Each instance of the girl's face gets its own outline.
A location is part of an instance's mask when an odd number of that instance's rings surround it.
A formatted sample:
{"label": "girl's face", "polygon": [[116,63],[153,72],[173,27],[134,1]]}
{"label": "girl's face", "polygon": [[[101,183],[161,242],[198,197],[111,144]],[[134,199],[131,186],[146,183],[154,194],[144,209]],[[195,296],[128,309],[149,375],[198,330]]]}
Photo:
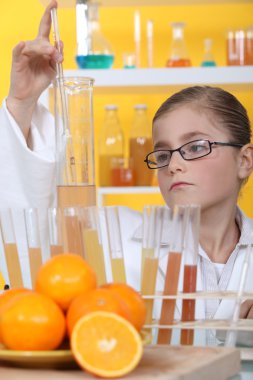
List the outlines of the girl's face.
{"label": "girl's face", "polygon": [[[176,204],[199,204],[203,210],[216,206],[221,207],[229,202],[235,204],[237,199],[240,187],[241,181],[238,175],[238,156],[239,150],[233,147],[213,146],[210,154],[197,160],[187,161],[182,158],[179,152],[173,152],[169,166],[158,169],[158,180],[161,192],[164,199],[168,206],[172,208]],[[160,118],[154,123],[153,132],[154,150],[161,149],[176,149],[183,145],[193,140],[202,139],[208,140],[211,142],[231,142],[232,140],[226,131],[221,127],[215,126],[216,121],[211,121],[211,118],[191,107],[185,105],[176,108]]]}

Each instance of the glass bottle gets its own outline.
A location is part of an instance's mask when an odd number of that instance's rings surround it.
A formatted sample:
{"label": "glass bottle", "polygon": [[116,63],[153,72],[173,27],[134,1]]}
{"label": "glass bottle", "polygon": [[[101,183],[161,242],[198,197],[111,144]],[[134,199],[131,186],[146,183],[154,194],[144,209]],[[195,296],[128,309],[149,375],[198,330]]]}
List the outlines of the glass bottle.
{"label": "glass bottle", "polygon": [[203,59],[201,65],[203,67],[211,67],[216,66],[216,63],[213,56],[212,49],[212,39],[208,38],[207,38],[205,39],[204,40],[204,52]]}
{"label": "glass bottle", "polygon": [[253,65],[253,26],[249,28],[248,28],[246,32],[246,53],[245,64],[248,65]]}
{"label": "glass bottle", "polygon": [[145,165],[144,160],[147,154],[153,150],[153,147],[151,133],[151,127],[147,115],[147,106],[144,104],[138,104],[134,106],[134,116],[131,131],[130,129],[129,151],[129,155],[132,160],[134,171],[135,184],[138,186],[148,186],[152,184],[152,179],[153,175],[152,170],[149,170]]}
{"label": "glass bottle", "polygon": [[174,22],[171,24],[172,28],[172,37],[171,54],[169,59],[168,59],[166,63],[166,67],[187,67],[191,66],[191,62],[188,56],[186,45],[184,37],[184,31],[185,23],[183,22]]}
{"label": "glass bottle", "polygon": [[238,53],[236,49],[236,45],[235,32],[234,30],[228,30],[227,34],[226,43],[226,51],[227,65],[230,66],[238,65]]}
{"label": "glass bottle", "polygon": [[105,106],[105,117],[104,122],[99,138],[99,170],[100,186],[111,186],[111,170],[115,159],[123,158],[124,150],[124,143],[123,134],[117,112],[118,108],[117,105],[110,104]]}
{"label": "glass bottle", "polygon": [[[91,3],[87,3],[88,26],[87,49],[82,49],[82,41],[78,37],[78,49],[76,59],[77,64],[79,68],[84,69],[100,69],[111,68],[114,60],[114,55],[110,44],[104,36],[101,31],[99,20],[99,3]],[[77,23],[79,19],[77,15]],[[83,29],[83,26],[79,27]],[[81,22],[79,20],[79,25]],[[78,32],[78,25],[77,30]],[[85,20],[82,21],[85,22]]]}

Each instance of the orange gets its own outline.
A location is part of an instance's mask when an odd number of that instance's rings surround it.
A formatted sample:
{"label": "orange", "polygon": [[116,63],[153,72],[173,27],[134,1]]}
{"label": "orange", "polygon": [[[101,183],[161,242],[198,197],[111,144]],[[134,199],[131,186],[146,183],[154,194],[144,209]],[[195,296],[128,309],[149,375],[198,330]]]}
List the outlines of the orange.
{"label": "orange", "polygon": [[136,290],[130,286],[126,284],[122,283],[109,283],[111,284],[106,284],[101,287],[107,288],[114,292],[124,300],[128,307],[130,312],[130,318],[129,320],[134,326],[138,331],[140,331],[145,322],[146,316],[146,306],[144,301],[140,294]]}
{"label": "orange", "polygon": [[69,308],[67,314],[67,327],[69,335],[70,335],[76,322],[83,316],[89,313],[96,311],[106,311],[115,313],[129,320],[129,312],[128,308],[123,300],[121,300],[118,296],[108,289],[98,288],[84,294],[80,295],[74,299]]}
{"label": "orange", "polygon": [[71,347],[74,357],[82,368],[95,375],[105,378],[112,378],[125,375],[130,372],[138,365],[143,353],[143,345],[139,334],[129,321],[114,313],[97,311],[89,314],[81,318],[75,325],[71,338]]}
{"label": "orange", "polygon": [[52,350],[58,347],[65,337],[66,327],[66,322],[63,312],[55,302],[47,296],[32,291],[18,295],[11,300],[10,301],[0,316],[0,326],[3,344],[9,349],[16,350]]}
{"label": "orange", "polygon": [[[13,288],[11,289],[5,290],[4,292],[0,294],[0,316],[6,306],[10,300],[14,299],[12,298],[20,294],[27,292],[31,291],[30,290],[25,288]],[[0,331],[0,344],[2,340],[1,337],[1,329]]]}
{"label": "orange", "polygon": [[72,300],[77,296],[96,287],[96,276],[94,271],[86,262],[82,257],[76,254],[67,253],[55,256],[50,259],[44,264],[41,267],[38,272],[36,279],[35,290],[49,296],[65,311],[69,306]]}

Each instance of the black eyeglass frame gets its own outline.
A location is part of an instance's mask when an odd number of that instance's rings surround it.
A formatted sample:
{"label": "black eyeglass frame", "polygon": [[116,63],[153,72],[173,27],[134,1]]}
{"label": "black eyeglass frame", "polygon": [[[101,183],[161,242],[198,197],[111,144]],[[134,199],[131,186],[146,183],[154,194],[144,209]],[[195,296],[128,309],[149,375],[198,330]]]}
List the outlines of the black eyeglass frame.
{"label": "black eyeglass frame", "polygon": [[[210,142],[209,140],[197,139],[199,140],[194,140],[187,143],[178,148],[173,150],[171,149],[162,149],[153,151],[149,153],[146,157],[144,161],[147,165],[148,168],[152,170],[156,170],[164,167],[169,166],[170,162],[167,164],[162,166],[156,167],[150,167],[149,164],[151,162],[148,158],[150,155],[158,152],[168,152],[171,154],[170,159],[171,159],[173,153],[175,152],[179,152],[179,153],[184,160],[189,161],[197,160],[198,159],[204,157],[208,155],[212,152],[212,147],[213,145],[224,146],[228,146],[240,148],[244,146],[245,145],[231,142],[216,142],[218,141]],[[185,158],[182,153],[181,150],[183,147],[191,143],[197,142],[201,142],[199,141],[208,142],[209,146],[209,152],[205,154],[195,158]],[[155,164],[154,161],[153,164]]]}

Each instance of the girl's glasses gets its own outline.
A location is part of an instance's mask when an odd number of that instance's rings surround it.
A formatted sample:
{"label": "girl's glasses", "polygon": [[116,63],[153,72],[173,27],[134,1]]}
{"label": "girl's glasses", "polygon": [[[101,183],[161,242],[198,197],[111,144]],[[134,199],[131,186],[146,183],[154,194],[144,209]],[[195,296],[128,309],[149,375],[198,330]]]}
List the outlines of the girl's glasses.
{"label": "girl's glasses", "polygon": [[212,151],[212,145],[228,146],[240,148],[244,145],[238,143],[212,142],[208,140],[195,140],[185,144],[178,148],[173,150],[168,149],[166,150],[157,150],[152,152],[147,155],[145,161],[149,169],[156,169],[168,166],[170,162],[173,152],[179,152],[181,156],[184,160],[194,160],[209,155]]}

